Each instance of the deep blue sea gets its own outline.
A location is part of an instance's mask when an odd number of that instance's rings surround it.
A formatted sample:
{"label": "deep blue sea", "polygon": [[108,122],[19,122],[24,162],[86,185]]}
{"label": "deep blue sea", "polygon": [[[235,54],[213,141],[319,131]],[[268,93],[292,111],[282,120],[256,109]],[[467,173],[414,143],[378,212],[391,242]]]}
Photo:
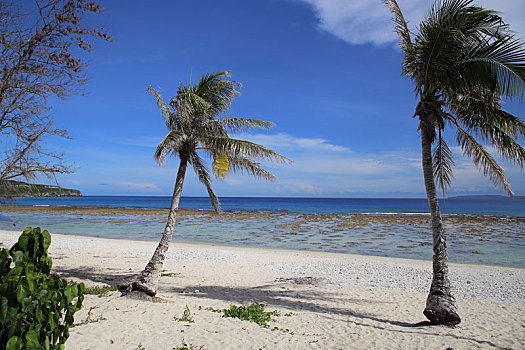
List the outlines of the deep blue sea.
{"label": "deep blue sea", "polygon": [[[220,199],[224,215],[213,215],[207,210],[178,215],[173,242],[201,243],[246,247],[259,247],[329,252],[428,260],[432,258],[431,235],[427,199],[355,198],[315,198],[225,197]],[[167,213],[142,209],[166,209],[170,207],[171,197],[84,196],[59,198],[22,198],[17,200],[11,208],[0,209],[0,229],[13,230],[39,226],[53,233],[120,239],[158,241],[164,228]],[[509,198],[498,196],[454,197],[441,201],[450,262],[525,268],[525,197]],[[187,209],[212,209],[209,199],[204,197],[183,197],[179,207]],[[32,210],[16,210],[16,206],[35,206]],[[131,208],[126,210],[113,211],[99,208]],[[99,207],[95,210],[79,210],[78,207]],[[54,206],[64,207],[57,211],[45,209]]]}
{"label": "deep blue sea", "polygon": [[[221,197],[220,202],[223,210],[259,211],[282,211],[286,212],[318,214],[325,213],[380,213],[391,214],[428,213],[427,199],[391,198],[298,198],[276,197]],[[170,207],[171,197],[155,196],[84,196],[82,197],[66,197],[50,198],[42,197],[17,199],[14,205],[37,205],[94,207],[103,206],[125,208],[147,208],[164,209]],[[500,196],[455,197],[440,201],[441,211],[446,214],[465,214],[515,216],[525,216],[525,197],[508,198]],[[212,209],[209,199],[205,197],[181,197],[180,208],[195,209]]]}

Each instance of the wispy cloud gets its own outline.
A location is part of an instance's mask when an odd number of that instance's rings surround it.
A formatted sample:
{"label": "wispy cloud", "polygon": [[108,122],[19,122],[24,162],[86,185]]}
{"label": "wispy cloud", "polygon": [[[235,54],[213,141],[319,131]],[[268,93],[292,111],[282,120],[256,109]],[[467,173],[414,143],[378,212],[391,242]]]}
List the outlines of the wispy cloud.
{"label": "wispy cloud", "polygon": [[[297,0],[310,4],[314,10],[318,20],[318,28],[331,34],[351,44],[364,44],[371,43],[375,45],[382,45],[397,42],[397,38],[394,32],[390,13],[381,0]],[[525,0],[480,0],[475,3],[487,8],[500,11],[505,21],[510,24],[511,29],[517,32],[521,38],[525,38],[525,22],[522,17],[525,12]],[[432,4],[430,0],[397,0],[406,19],[413,25],[418,24]]]}
{"label": "wispy cloud", "polygon": [[321,138],[305,138],[295,137],[282,132],[277,134],[264,134],[248,135],[243,138],[270,148],[277,148],[284,150],[294,149],[295,150],[300,149],[312,151],[323,151],[346,152],[351,151],[348,148],[332,144],[326,140]]}
{"label": "wispy cloud", "polygon": [[142,192],[154,193],[158,193],[161,191],[160,190],[156,184],[144,182],[139,182],[119,181],[121,182],[116,182],[115,185],[129,188]]}

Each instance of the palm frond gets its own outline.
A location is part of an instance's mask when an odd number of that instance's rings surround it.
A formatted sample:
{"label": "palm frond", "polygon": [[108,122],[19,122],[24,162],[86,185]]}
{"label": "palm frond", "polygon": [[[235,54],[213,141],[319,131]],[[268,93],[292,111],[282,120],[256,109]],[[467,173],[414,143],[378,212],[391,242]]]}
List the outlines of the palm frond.
{"label": "palm frond", "polygon": [[190,152],[190,161],[199,180],[206,188],[212,205],[216,213],[220,211],[220,205],[218,197],[215,194],[211,186],[210,176],[208,170],[203,161],[196,152]]}
{"label": "palm frond", "polygon": [[383,0],[383,3],[389,8],[393,15],[394,27],[395,31],[401,39],[401,46],[402,50],[406,52],[411,49],[412,45],[412,41],[410,32],[408,28],[408,24],[404,17],[400,8],[396,1],[397,0]]}
{"label": "palm frond", "polygon": [[198,140],[203,144],[205,149],[212,153],[212,155],[217,154],[225,154],[229,157],[234,158],[245,158],[258,159],[277,162],[282,164],[291,162],[289,159],[272,150],[255,143],[243,140],[234,139],[227,137],[208,137]]}
{"label": "palm frond", "polygon": [[[467,132],[476,134],[482,140],[489,143],[494,146],[502,158],[513,162],[523,168],[525,164],[525,150],[517,140],[518,138],[525,139],[525,123],[511,114],[500,109],[499,100],[489,93],[488,96],[456,96],[450,99],[451,106],[455,111],[456,117],[454,121],[462,124],[465,128]],[[475,93],[476,89],[471,92]]]}
{"label": "palm frond", "polygon": [[453,155],[451,151],[442,136],[440,131],[438,137],[437,144],[434,149],[432,157],[434,178],[435,178],[439,186],[443,192],[443,197],[444,197],[446,188],[450,187],[453,176],[453,169],[454,165]]}
{"label": "palm frond", "polygon": [[506,178],[503,170],[484,147],[477,142],[474,137],[465,132],[457,123],[455,124],[457,131],[456,139],[458,144],[466,155],[473,160],[474,164],[481,170],[483,170],[483,173],[486,177],[488,174],[490,180],[497,186],[501,186],[512,198],[514,196],[510,184]]}
{"label": "palm frond", "polygon": [[223,118],[209,121],[205,124],[219,124],[225,128],[229,129],[233,133],[237,133],[247,131],[254,129],[269,129],[275,126],[275,123],[268,121],[246,118]]}
{"label": "palm frond", "polygon": [[494,41],[481,43],[477,43],[470,49],[462,60],[458,62],[463,71],[462,78],[471,81],[475,81],[478,85],[483,83],[490,87],[496,86],[499,93],[508,97],[516,97],[523,98],[525,87],[525,51],[522,43],[510,36],[506,36]]}
{"label": "palm frond", "polygon": [[230,158],[229,163],[230,169],[234,172],[244,172],[257,178],[266,180],[271,181],[275,181],[276,176],[270,172],[262,168],[259,163],[254,162],[248,158]]}
{"label": "palm frond", "polygon": [[228,156],[224,154],[220,154],[216,156],[215,156],[213,160],[213,169],[216,177],[222,179],[224,179],[227,174],[229,170],[229,166],[230,162]]}
{"label": "palm frond", "polygon": [[450,109],[456,115],[456,119],[464,125],[468,132],[473,132],[479,134],[485,140],[491,141],[490,132],[490,127],[493,126],[500,129],[511,137],[525,139],[525,123],[517,117],[501,109],[501,101],[498,95],[494,93],[491,89],[481,89],[477,88],[471,88],[467,95],[461,94],[447,94],[447,104]]}
{"label": "palm frond", "polygon": [[204,74],[201,78],[198,84],[191,89],[194,94],[200,97],[208,103],[209,113],[210,117],[215,117],[230,108],[232,102],[240,92],[241,85],[239,82],[226,79],[230,77],[229,71],[223,71],[221,72],[216,72]]}
{"label": "palm frond", "polygon": [[173,130],[166,135],[157,147],[154,154],[154,158],[158,163],[160,165],[164,165],[165,161],[166,155],[170,155],[177,156],[182,144],[184,139],[184,135],[177,131]]}
{"label": "palm frond", "polygon": [[172,129],[172,127],[173,123],[176,118],[176,116],[166,103],[165,103],[161,97],[160,93],[156,90],[149,86],[148,90],[156,99],[157,105],[161,110],[162,115],[164,118],[168,129]]}

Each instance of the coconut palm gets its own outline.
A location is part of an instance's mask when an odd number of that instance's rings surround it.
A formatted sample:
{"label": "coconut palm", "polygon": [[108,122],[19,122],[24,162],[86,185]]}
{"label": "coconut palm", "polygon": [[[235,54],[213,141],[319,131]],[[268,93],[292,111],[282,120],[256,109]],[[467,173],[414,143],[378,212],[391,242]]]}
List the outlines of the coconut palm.
{"label": "coconut palm", "polygon": [[167,155],[176,156],[180,161],[171,205],[166,226],[161,239],[151,259],[139,276],[132,284],[132,289],[154,297],[165,256],[171,240],[188,163],[192,166],[199,180],[206,188],[212,205],[216,212],[220,210],[219,201],[211,186],[211,172],[199,153],[204,153],[212,160],[213,174],[220,179],[230,172],[240,171],[267,180],[274,180],[275,176],[261,167],[257,160],[284,162],[290,161],[276,152],[255,143],[231,138],[227,131],[236,133],[253,129],[266,129],[273,126],[273,122],[242,118],[217,118],[229,109],[232,102],[239,93],[240,83],[228,79],[230,74],[226,71],[205,74],[197,84],[185,86],[181,84],[177,91],[176,97],[172,98],[169,105],[163,101],[158,91],[150,87],[149,91],[154,95],[164,118],[169,132],[157,147],[154,156],[159,165],[163,164]]}
{"label": "coconut palm", "polygon": [[419,120],[419,130],[421,134],[423,175],[431,215],[433,240],[433,277],[424,313],[432,324],[458,324],[460,321],[448,276],[448,259],[445,235],[436,192],[436,183],[444,191],[451,184],[454,163],[452,153],[444,139],[445,128],[455,131],[455,140],[461,149],[496,186],[501,186],[511,197],[513,193],[502,168],[482,143],[490,144],[503,159],[512,161],[520,165],[522,169],[525,162],[525,150],[519,142],[525,138],[525,125],[520,119],[502,110],[502,98],[523,97],[525,76],[525,52],[522,45],[514,36],[497,12],[472,5],[472,0],[450,0],[436,1],[419,26],[417,33],[411,33],[396,0],[383,0],[393,13],[395,26],[403,53],[402,73],[415,83],[415,91],[419,101],[414,114]]}

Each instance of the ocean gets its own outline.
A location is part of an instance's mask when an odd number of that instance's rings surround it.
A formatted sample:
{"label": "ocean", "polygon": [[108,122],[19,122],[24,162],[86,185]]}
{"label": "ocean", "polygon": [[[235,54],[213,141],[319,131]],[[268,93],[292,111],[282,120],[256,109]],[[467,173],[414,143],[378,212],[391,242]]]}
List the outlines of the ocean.
{"label": "ocean", "polygon": [[[427,199],[357,198],[312,198],[228,197],[220,198],[223,214],[213,215],[208,197],[182,197],[180,207],[189,210],[180,212],[174,232],[173,242],[201,243],[221,245],[304,250],[428,260],[432,258],[431,235]],[[13,205],[0,207],[0,229],[13,230],[13,221],[20,229],[27,226],[41,227],[55,233],[111,238],[158,241],[163,230],[171,197],[136,196],[85,196],[56,198],[20,198]],[[525,268],[525,197],[509,198],[498,196],[454,197],[440,202],[448,239],[449,258],[450,262]]]}

